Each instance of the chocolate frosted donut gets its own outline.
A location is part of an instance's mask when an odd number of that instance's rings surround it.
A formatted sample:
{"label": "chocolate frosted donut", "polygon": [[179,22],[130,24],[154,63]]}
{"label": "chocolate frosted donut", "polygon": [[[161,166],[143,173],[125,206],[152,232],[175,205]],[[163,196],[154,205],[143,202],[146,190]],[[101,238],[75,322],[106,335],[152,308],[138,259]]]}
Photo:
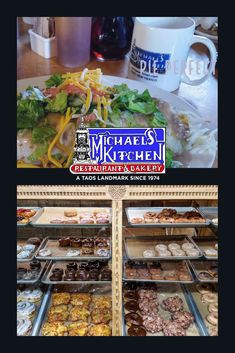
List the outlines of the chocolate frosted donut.
{"label": "chocolate frosted donut", "polygon": [[78,267],[76,262],[69,262],[66,267],[67,267],[68,270],[72,269],[76,271]]}
{"label": "chocolate frosted donut", "polygon": [[127,301],[124,306],[126,310],[130,311],[131,312],[135,312],[139,310],[139,306],[137,301],[133,300],[129,300],[131,301]]}
{"label": "chocolate frosted donut", "polygon": [[33,269],[37,269],[41,268],[41,264],[40,261],[36,260],[32,261],[30,263],[30,268]]}
{"label": "chocolate frosted donut", "polygon": [[70,246],[70,238],[68,237],[63,237],[58,240],[59,242],[59,246],[64,247]]}
{"label": "chocolate frosted donut", "polygon": [[128,335],[131,336],[146,336],[146,331],[143,327],[134,325],[131,325],[128,329]]}
{"label": "chocolate frosted donut", "polygon": [[125,320],[127,324],[127,325],[131,325],[131,324],[139,326],[141,326],[143,322],[142,317],[138,314],[134,312],[129,312],[131,313],[125,314]]}
{"label": "chocolate frosted donut", "polygon": [[41,244],[41,239],[38,237],[31,237],[27,240],[27,244],[32,244],[38,246]]}
{"label": "chocolate frosted donut", "polygon": [[108,269],[104,271],[101,271],[101,280],[106,281],[111,281],[112,279],[112,271]]}
{"label": "chocolate frosted donut", "polygon": [[80,269],[76,271],[76,279],[79,281],[86,281],[88,278],[88,272],[84,269]]}
{"label": "chocolate frosted donut", "polygon": [[129,291],[125,293],[124,296],[125,299],[136,300],[138,300],[138,294],[134,291]]}
{"label": "chocolate frosted donut", "polygon": [[63,271],[64,273],[63,269],[59,268],[53,268],[52,271],[53,274],[58,274],[63,275]]}
{"label": "chocolate frosted donut", "polygon": [[71,239],[70,237],[70,246],[74,248],[81,248],[82,243],[81,240],[82,239],[76,238]]}

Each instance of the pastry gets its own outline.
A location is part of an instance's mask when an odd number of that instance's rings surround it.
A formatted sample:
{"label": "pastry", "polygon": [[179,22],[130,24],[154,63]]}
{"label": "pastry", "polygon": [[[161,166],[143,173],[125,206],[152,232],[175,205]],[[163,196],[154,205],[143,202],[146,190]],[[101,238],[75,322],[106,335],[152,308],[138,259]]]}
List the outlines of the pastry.
{"label": "pastry", "polygon": [[168,311],[172,313],[174,313],[183,310],[183,301],[180,297],[176,295],[177,296],[169,297],[162,301],[162,305],[163,309]]}
{"label": "pastry", "polygon": [[109,224],[110,222],[110,221],[109,217],[104,217],[100,216],[98,217],[97,215],[96,219],[96,223],[99,224]]}
{"label": "pastry", "polygon": [[94,306],[94,308],[106,308],[110,309],[112,305],[112,298],[108,296],[101,296],[97,297],[95,295],[92,299],[92,302]]}
{"label": "pastry", "polygon": [[70,246],[73,248],[79,248],[77,249],[81,248],[82,244],[82,243],[81,239],[74,237],[72,238],[70,238]]}
{"label": "pastry", "polygon": [[36,245],[31,244],[27,244],[23,246],[23,250],[26,251],[33,252],[35,250],[36,246]]}
{"label": "pastry", "polygon": [[146,331],[143,327],[134,325],[132,325],[128,328],[128,332],[127,330],[129,336],[146,336]]}
{"label": "pastry", "polygon": [[40,269],[41,268],[41,264],[40,261],[36,260],[34,260],[30,262],[30,268],[33,269]]}
{"label": "pastry", "polygon": [[161,273],[157,273],[151,274],[151,279],[154,280],[159,281],[163,280],[163,275],[161,270]]}
{"label": "pastry", "polygon": [[88,334],[90,336],[111,336],[112,334],[112,332],[110,326],[106,324],[97,324],[99,325],[94,325],[90,327]]}
{"label": "pastry", "polygon": [[130,223],[136,224],[140,224],[144,223],[144,219],[139,217],[135,218],[132,218],[130,221]]}
{"label": "pastry", "polygon": [[188,250],[194,249],[194,244],[187,242],[185,243],[183,243],[181,247],[185,252]]}
{"label": "pastry", "polygon": [[41,238],[37,237],[30,237],[29,239],[28,237],[27,244],[32,244],[38,246],[41,244]]}
{"label": "pastry", "polygon": [[17,259],[28,259],[26,258],[30,257],[30,251],[26,250],[27,251],[21,251],[21,252],[17,254]]}
{"label": "pastry", "polygon": [[61,268],[56,267],[52,269],[52,273],[55,274],[63,275],[64,272],[62,268]]}
{"label": "pastry", "polygon": [[80,250],[76,249],[78,250],[74,250],[70,249],[66,254],[67,257],[75,257],[80,256]]}
{"label": "pastry", "polygon": [[208,280],[212,280],[213,278],[208,271],[202,271],[198,273],[198,277],[199,279],[204,281]]}
{"label": "pastry", "polygon": [[82,254],[86,256],[89,255],[94,255],[94,239],[90,238],[86,238],[82,240]]}
{"label": "pastry", "polygon": [[30,289],[31,288],[24,290],[21,294],[22,300],[25,300],[31,302],[36,302],[40,300],[43,294],[42,290],[39,288],[34,288]]}
{"label": "pastry", "polygon": [[218,313],[218,303],[213,303],[208,306],[208,310],[210,313],[214,313],[212,312],[217,313]]}
{"label": "pastry", "polygon": [[75,270],[71,269],[69,270],[65,270],[64,281],[76,281],[77,278]]}
{"label": "pastry", "polygon": [[218,326],[215,326],[208,323],[207,325],[208,331],[210,336],[218,336]]}
{"label": "pastry", "polygon": [[92,218],[93,217],[93,213],[89,212],[81,212],[83,213],[79,213],[79,217],[80,219],[85,218]]}
{"label": "pastry", "polygon": [[196,284],[196,288],[198,292],[202,294],[211,293],[212,289],[212,288],[211,284],[205,283],[199,283],[201,284]]}
{"label": "pastry", "polygon": [[166,250],[158,250],[157,256],[162,257],[171,257],[171,255],[172,255],[170,251]]}
{"label": "pastry", "polygon": [[75,210],[66,210],[68,211],[64,211],[64,216],[67,217],[76,217],[77,215],[77,211]]}
{"label": "pastry", "polygon": [[94,224],[95,223],[95,219],[92,217],[88,217],[90,218],[81,218],[80,220],[80,224]]}
{"label": "pastry", "polygon": [[77,306],[89,308],[88,307],[91,301],[91,295],[87,293],[72,293],[71,296],[70,300],[70,304]]}
{"label": "pastry", "polygon": [[153,314],[158,312],[159,303],[157,299],[153,300],[150,300],[146,298],[142,298],[144,299],[139,299],[139,308],[142,314],[146,315],[147,314]]}
{"label": "pastry", "polygon": [[69,316],[69,321],[80,321],[78,320],[84,321],[88,321],[88,317],[90,316],[90,311],[85,307],[78,306],[74,306],[70,311]]}
{"label": "pastry", "polygon": [[50,275],[49,279],[51,280],[49,281],[62,281],[62,274],[58,273],[53,273],[55,274]]}
{"label": "pastry", "polygon": [[106,270],[101,271],[100,280],[103,281],[111,281],[112,279],[112,271],[110,269],[106,269]]}
{"label": "pastry", "polygon": [[167,246],[164,244],[158,244],[155,246],[155,250],[158,252],[159,251],[166,251],[167,250]]}
{"label": "pastry", "polygon": [[80,269],[76,271],[76,279],[79,281],[87,281],[89,275],[87,271],[84,269]]}
{"label": "pastry", "polygon": [[133,325],[142,326],[143,322],[142,318],[139,314],[134,312],[129,312],[131,313],[125,314],[125,321],[128,326],[132,325],[133,323]]}
{"label": "pastry", "polygon": [[147,280],[151,279],[151,275],[148,269],[138,269],[137,272],[137,278],[141,279],[145,279]]}
{"label": "pastry", "polygon": [[172,255],[176,257],[182,257],[186,255],[184,251],[180,249],[177,249],[172,251]]}
{"label": "pastry", "polygon": [[214,247],[217,251],[218,249],[218,243],[215,243]]}
{"label": "pastry", "polygon": [[65,305],[69,304],[71,295],[69,295],[71,294],[66,292],[62,292],[60,293],[53,293],[52,296],[52,305],[57,306],[55,305],[65,304]]}
{"label": "pastry", "polygon": [[199,250],[194,248],[195,249],[191,249],[187,250],[186,251],[187,256],[192,257],[198,257],[200,254]]}
{"label": "pastry", "polygon": [[68,270],[73,269],[76,271],[78,267],[77,263],[75,262],[69,262],[66,266]]}
{"label": "pastry", "polygon": [[67,327],[68,331],[68,336],[86,336],[88,332],[88,329],[89,327],[87,322],[72,322],[74,323],[70,323]]}
{"label": "pastry", "polygon": [[19,245],[17,245],[17,254],[21,252],[22,251],[22,247]]}
{"label": "pastry", "polygon": [[91,314],[91,322],[95,324],[99,324],[102,323],[106,324],[110,322],[112,318],[112,313],[110,309],[94,309]]}
{"label": "pastry", "polygon": [[63,237],[58,240],[59,244],[59,246],[63,247],[67,247],[70,246],[70,238],[68,237]]}
{"label": "pastry", "polygon": [[150,249],[148,249],[143,252],[143,257],[148,257],[146,258],[150,257],[150,258],[155,256],[155,251]]}
{"label": "pastry", "polygon": [[206,293],[202,295],[201,299],[203,303],[216,303],[218,301],[218,297],[217,293]]}
{"label": "pastry", "polygon": [[180,325],[173,321],[168,321],[164,326],[163,328],[163,332],[165,336],[186,336],[186,332]]}
{"label": "pastry", "polygon": [[69,217],[71,218],[67,218],[63,220],[63,224],[78,224],[78,220],[79,219],[75,218]]}
{"label": "pastry", "polygon": [[190,325],[194,322],[194,316],[190,313],[186,311],[181,311],[174,313],[172,316],[172,320],[178,324],[184,329],[188,329]]}
{"label": "pastry", "polygon": [[139,299],[142,298],[140,299],[146,298],[150,300],[155,299],[157,299],[157,292],[155,290],[149,289],[142,289],[138,290],[138,292]]}
{"label": "pastry", "polygon": [[175,271],[165,271],[164,274],[164,280],[173,281],[177,281],[178,279],[178,277]]}
{"label": "pastry", "polygon": [[128,291],[130,292],[126,292],[124,293],[124,297],[125,299],[136,300],[138,299],[138,294],[134,291]]}
{"label": "pastry", "polygon": [[179,271],[178,273],[178,277],[180,281],[184,281],[189,282],[187,281],[192,281],[192,279],[189,273],[185,272],[181,272]]}
{"label": "pastry", "polygon": [[65,324],[61,322],[54,322],[48,323],[50,322],[45,322],[42,328],[41,332],[43,336],[63,336],[67,335],[67,328]]}
{"label": "pastry", "polygon": [[218,255],[218,251],[212,248],[210,249],[206,249],[205,251],[205,255],[209,257],[217,257]]}
{"label": "pastry", "polygon": [[28,301],[21,301],[17,303],[17,315],[23,317],[27,316],[25,317],[31,318],[34,314],[36,310],[36,306],[35,304]]}
{"label": "pastry", "polygon": [[209,323],[215,326],[219,325],[218,324],[218,312],[211,312],[206,318]]}
{"label": "pastry", "polygon": [[129,300],[131,301],[127,301],[124,306],[126,310],[127,310],[131,312],[137,312],[139,310],[139,306],[137,301],[133,300]]}
{"label": "pastry", "polygon": [[170,251],[179,250],[180,250],[180,245],[176,243],[170,243],[168,246],[168,248]]}
{"label": "pastry", "polygon": [[56,218],[52,218],[50,221],[51,224],[63,224],[64,222],[64,218],[62,217],[58,217]]}
{"label": "pastry", "polygon": [[68,310],[68,306],[63,304],[56,306],[51,306],[51,307],[48,313],[48,322],[61,321],[66,321],[68,318],[69,314]]}
{"label": "pastry", "polygon": [[164,321],[159,315],[155,314],[151,314],[149,315],[143,316],[143,325],[146,330],[151,333],[154,333],[162,331],[164,325]]}
{"label": "pastry", "polygon": [[22,319],[17,319],[17,336],[27,336],[31,330],[32,328],[32,324],[31,320],[30,320],[27,318],[20,318]]}
{"label": "pastry", "polygon": [[50,249],[43,249],[39,250],[39,256],[44,257],[52,256],[51,255],[52,253]]}

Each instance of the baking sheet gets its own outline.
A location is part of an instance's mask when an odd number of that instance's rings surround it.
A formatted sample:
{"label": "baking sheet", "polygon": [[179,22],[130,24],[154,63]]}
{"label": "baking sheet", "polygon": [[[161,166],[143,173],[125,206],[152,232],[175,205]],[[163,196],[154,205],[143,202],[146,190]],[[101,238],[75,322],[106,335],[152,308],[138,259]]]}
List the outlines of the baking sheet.
{"label": "baking sheet", "polygon": [[127,282],[140,282],[159,283],[193,283],[194,281],[191,271],[188,265],[187,261],[178,261],[172,260],[174,261],[159,261],[161,264],[163,271],[163,277],[165,271],[172,271],[176,270],[176,266],[181,265],[179,264],[185,263],[188,271],[189,276],[190,274],[191,279],[190,281],[172,280],[168,280],[162,279],[164,280],[143,279],[136,278],[136,279],[131,278],[127,278],[126,273],[125,266],[127,261],[124,261],[123,274],[123,280]]}
{"label": "baking sheet", "polygon": [[[66,256],[66,254],[69,249],[76,250],[76,248],[68,247],[60,247],[58,241],[61,237],[46,237],[40,246],[35,257],[39,260],[67,260],[71,261],[76,260],[99,260],[106,259],[106,260],[111,258],[112,249],[111,248],[111,240],[112,239],[108,238],[110,241],[110,248],[109,255],[105,257],[104,256],[90,255],[86,256],[82,255],[78,256]],[[41,256],[39,255],[39,251],[43,249],[50,249],[53,253],[49,256]],[[88,238],[83,236],[79,236],[78,239],[83,239]],[[103,238],[107,239],[107,237],[100,237],[98,238]]]}
{"label": "baking sheet", "polygon": [[218,226],[219,225],[211,221],[213,220],[211,219],[218,218],[218,207],[199,207],[197,208],[202,215],[206,218],[209,219],[210,223],[215,227],[217,228]]}
{"label": "baking sheet", "polygon": [[23,207],[17,207],[17,211],[19,209],[26,209],[35,210],[36,212],[37,213],[33,216],[29,218],[28,217],[28,222],[23,224],[17,222],[17,226],[20,227],[29,225],[31,221],[33,221],[36,216],[37,216],[39,211],[42,208],[40,207],[35,207],[25,206],[27,207],[21,206]]}
{"label": "baking sheet", "polygon": [[[137,237],[130,236],[126,236],[124,239],[126,253],[129,259],[136,260],[161,260],[165,259],[170,260],[177,259],[175,260],[192,259],[196,259],[202,257],[203,254],[193,240],[185,235],[180,235],[178,236],[166,236],[162,237],[158,236],[135,236]],[[155,251],[155,245],[160,244],[168,245],[171,243],[176,243],[181,246],[181,245],[186,242],[193,244],[195,248],[199,251],[199,256],[193,257],[185,255],[186,256],[164,256],[166,257],[161,256],[147,257],[149,258],[143,256],[143,251],[149,249]]]}
{"label": "baking sheet", "polygon": [[[37,253],[39,249],[43,242],[38,246],[37,245],[34,251],[30,253],[30,256],[25,259],[21,259],[17,258],[17,262],[28,262],[32,260],[33,260]],[[25,237],[18,237],[17,240],[17,245],[20,245],[22,247],[27,244],[27,241],[29,237],[23,238]]]}
{"label": "baking sheet", "polygon": [[111,225],[111,222],[106,224],[101,224],[97,223],[93,224],[80,224],[79,225],[79,220],[77,216],[75,217],[71,217],[72,219],[76,218],[78,219],[78,223],[76,224],[64,224],[60,223],[56,224],[54,223],[50,223],[50,219],[51,220],[58,217],[64,217],[64,213],[65,211],[76,210],[78,214],[81,213],[86,212],[93,213],[94,211],[101,212],[107,212],[109,213],[110,221],[112,216],[112,212],[110,207],[44,207],[38,212],[37,217],[35,217],[30,223],[31,225],[35,227],[42,227],[40,226],[49,227],[102,227],[106,227]]}
{"label": "baking sheet", "polygon": [[[210,305],[202,302],[201,297],[202,295],[197,291],[196,286],[195,284],[189,284],[184,286],[186,287],[188,293],[191,297],[195,304],[199,313],[200,317],[204,324],[204,326],[208,336],[210,336],[210,328],[213,327],[207,320],[206,318],[209,313],[208,306]],[[212,288],[215,293],[218,293],[217,286],[218,285],[214,284],[211,283]]]}
{"label": "baking sheet", "polygon": [[199,274],[201,272],[208,271],[208,268],[209,270],[211,266],[217,266],[218,268],[218,262],[216,261],[189,261],[189,263],[193,271],[195,276],[199,282],[206,283],[216,283],[218,282],[218,278],[207,279],[205,280],[200,279]]}
{"label": "baking sheet", "polygon": [[204,257],[208,260],[216,260],[218,259],[218,255],[216,256],[207,256],[204,251],[210,248],[216,249],[214,247],[217,242],[218,244],[218,238],[213,237],[209,237],[203,236],[201,237],[194,237],[193,239],[195,243],[196,243],[198,247],[202,252]]}
{"label": "baking sheet", "polygon": [[[44,307],[43,312],[40,318],[40,322],[37,322],[37,330],[34,332],[34,336],[43,336],[41,333],[42,328],[44,324],[47,320],[48,313],[50,308],[52,304],[52,293],[57,292],[62,292],[79,293],[79,292],[83,293],[87,293],[94,294],[98,296],[112,296],[112,292],[111,285],[107,284],[106,286],[102,285],[85,284],[81,284],[79,283],[75,285],[71,284],[50,286],[47,297],[47,301],[45,303]],[[66,325],[67,324],[74,322],[75,321],[65,321]],[[112,319],[109,324],[112,329]],[[89,317],[88,322],[90,322],[90,318]]]}
{"label": "baking sheet", "polygon": [[[67,267],[66,266],[68,263],[68,261],[60,261],[52,262],[51,260],[51,262],[43,276],[41,280],[43,283],[48,284],[54,284],[52,285],[59,284],[83,284],[104,284],[104,285],[112,282],[112,280],[108,281],[98,280],[100,281],[88,281],[90,280],[84,281],[60,281],[51,281],[49,277],[51,276],[53,268],[62,268],[64,271]],[[108,268],[111,269],[111,263],[109,260],[108,264]],[[80,262],[78,261],[74,261],[78,263]]]}
{"label": "baking sheet", "polygon": [[125,210],[128,222],[130,226],[135,227],[186,227],[184,228],[193,227],[204,227],[209,225],[210,223],[208,219],[207,220],[206,218],[204,223],[147,223],[137,224],[131,223],[131,219],[134,218],[143,218],[143,215],[147,212],[156,212],[158,213],[167,208],[174,209],[179,213],[184,213],[190,211],[195,211],[200,213],[196,208],[192,207],[126,207]]}
{"label": "baking sheet", "polygon": [[[46,267],[47,267],[48,263],[47,261],[41,261],[41,266],[38,272],[37,277],[36,277],[33,279],[17,279],[17,284],[34,284],[40,280],[42,274]],[[22,262],[18,261],[17,264],[17,269],[20,268],[26,268],[27,270],[30,269],[30,265],[29,262]]]}
{"label": "baking sheet", "polygon": [[[170,284],[166,283],[164,284],[158,284],[157,289],[159,304],[159,313],[162,318],[168,321],[171,317],[171,313],[162,309],[161,305],[162,301],[168,298],[168,297],[177,295],[183,300],[184,310],[191,312],[194,316],[195,317],[195,321],[186,331],[186,336],[200,336],[204,334],[201,330],[196,313],[195,313],[193,308],[190,304],[190,302],[187,298],[187,294],[183,289],[180,284],[174,283]],[[146,336],[164,336],[163,331],[152,334],[146,331]],[[128,327],[125,323],[125,335],[128,336]],[[124,315],[128,313],[130,311],[127,311],[124,307]],[[127,301],[124,297],[124,305],[126,301]]]}

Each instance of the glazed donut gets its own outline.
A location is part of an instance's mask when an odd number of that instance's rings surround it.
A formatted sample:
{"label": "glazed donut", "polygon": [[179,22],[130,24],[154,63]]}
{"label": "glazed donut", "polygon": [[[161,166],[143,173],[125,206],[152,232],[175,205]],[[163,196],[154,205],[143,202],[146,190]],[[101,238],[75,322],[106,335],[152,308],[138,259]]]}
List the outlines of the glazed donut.
{"label": "glazed donut", "polygon": [[36,305],[33,303],[28,302],[30,301],[22,301],[17,304],[17,314],[21,316],[24,316],[31,317],[34,313],[36,309]]}
{"label": "glazed donut", "polygon": [[132,325],[128,328],[128,332],[127,330],[129,336],[146,336],[146,331],[143,327],[134,325]]}
{"label": "glazed donut", "polygon": [[185,256],[185,252],[184,251],[180,249],[177,249],[172,251],[172,255],[176,257],[181,257]]}
{"label": "glazed donut", "polygon": [[199,283],[201,284],[196,284],[196,288],[199,293],[201,294],[205,294],[210,293],[212,292],[212,288],[211,284],[205,283]]}
{"label": "glazed donut", "polygon": [[136,218],[132,218],[130,221],[130,223],[137,224],[139,224],[144,223],[144,219],[139,217],[139,219],[137,216]]}
{"label": "glazed donut", "polygon": [[218,326],[213,326],[215,325],[208,324],[207,326],[209,334],[211,335],[209,336],[218,336]]}
{"label": "glazed donut", "polygon": [[191,248],[193,249],[190,249],[186,250],[187,257],[188,256],[193,257],[197,257],[201,254],[200,253],[198,249]]}
{"label": "glazed donut", "polygon": [[43,294],[42,290],[39,288],[35,288],[33,289],[28,289],[24,290],[21,294],[22,299],[30,302],[36,302],[40,300]]}
{"label": "glazed donut", "polygon": [[208,311],[211,313],[218,313],[218,303],[211,303],[208,307]]}
{"label": "glazed donut", "polygon": [[179,245],[176,243],[171,243],[168,245],[168,249],[171,251],[178,250],[180,249],[180,245]]}
{"label": "glazed donut", "polygon": [[215,326],[219,325],[218,324],[218,313],[214,312],[211,312],[206,318],[209,323]]}
{"label": "glazed donut", "polygon": [[203,303],[216,303],[218,299],[218,297],[216,293],[206,293],[202,295],[201,299]]}
{"label": "glazed donut", "polygon": [[146,258],[150,257],[154,257],[155,255],[155,254],[154,250],[148,249],[143,252],[143,257],[148,257]]}
{"label": "glazed donut", "polygon": [[168,257],[172,256],[171,252],[167,250],[163,250],[165,251],[161,250],[161,252],[159,249],[158,251],[158,256],[161,257]]}
{"label": "glazed donut", "polygon": [[141,326],[143,322],[142,317],[138,314],[134,312],[129,312],[131,313],[125,314],[125,320],[127,324],[127,325],[131,325],[131,324],[139,326]]}
{"label": "glazed donut", "polygon": [[28,334],[32,327],[32,323],[29,319],[25,318],[25,319],[23,318],[21,319],[17,319],[17,336],[26,336]]}
{"label": "glazed donut", "polygon": [[184,251],[185,251],[189,250],[194,249],[194,245],[192,243],[186,242],[187,243],[183,243],[182,246],[181,246]]}
{"label": "glazed donut", "polygon": [[52,254],[51,250],[47,249],[43,249],[39,251],[39,256],[46,257],[51,255]]}
{"label": "glazed donut", "polygon": [[158,251],[166,251],[167,250],[167,246],[164,244],[158,244],[155,246],[155,250]]}

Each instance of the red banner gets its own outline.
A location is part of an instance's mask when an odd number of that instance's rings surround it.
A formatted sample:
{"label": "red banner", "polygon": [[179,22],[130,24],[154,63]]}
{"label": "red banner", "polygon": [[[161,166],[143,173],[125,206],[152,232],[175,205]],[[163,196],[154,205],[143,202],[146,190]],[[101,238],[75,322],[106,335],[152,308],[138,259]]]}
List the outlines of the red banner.
{"label": "red banner", "polygon": [[159,164],[133,164],[129,163],[131,164],[104,164],[100,165],[96,164],[73,164],[70,168],[71,173],[75,174],[94,173],[164,173],[165,171],[165,165]]}

